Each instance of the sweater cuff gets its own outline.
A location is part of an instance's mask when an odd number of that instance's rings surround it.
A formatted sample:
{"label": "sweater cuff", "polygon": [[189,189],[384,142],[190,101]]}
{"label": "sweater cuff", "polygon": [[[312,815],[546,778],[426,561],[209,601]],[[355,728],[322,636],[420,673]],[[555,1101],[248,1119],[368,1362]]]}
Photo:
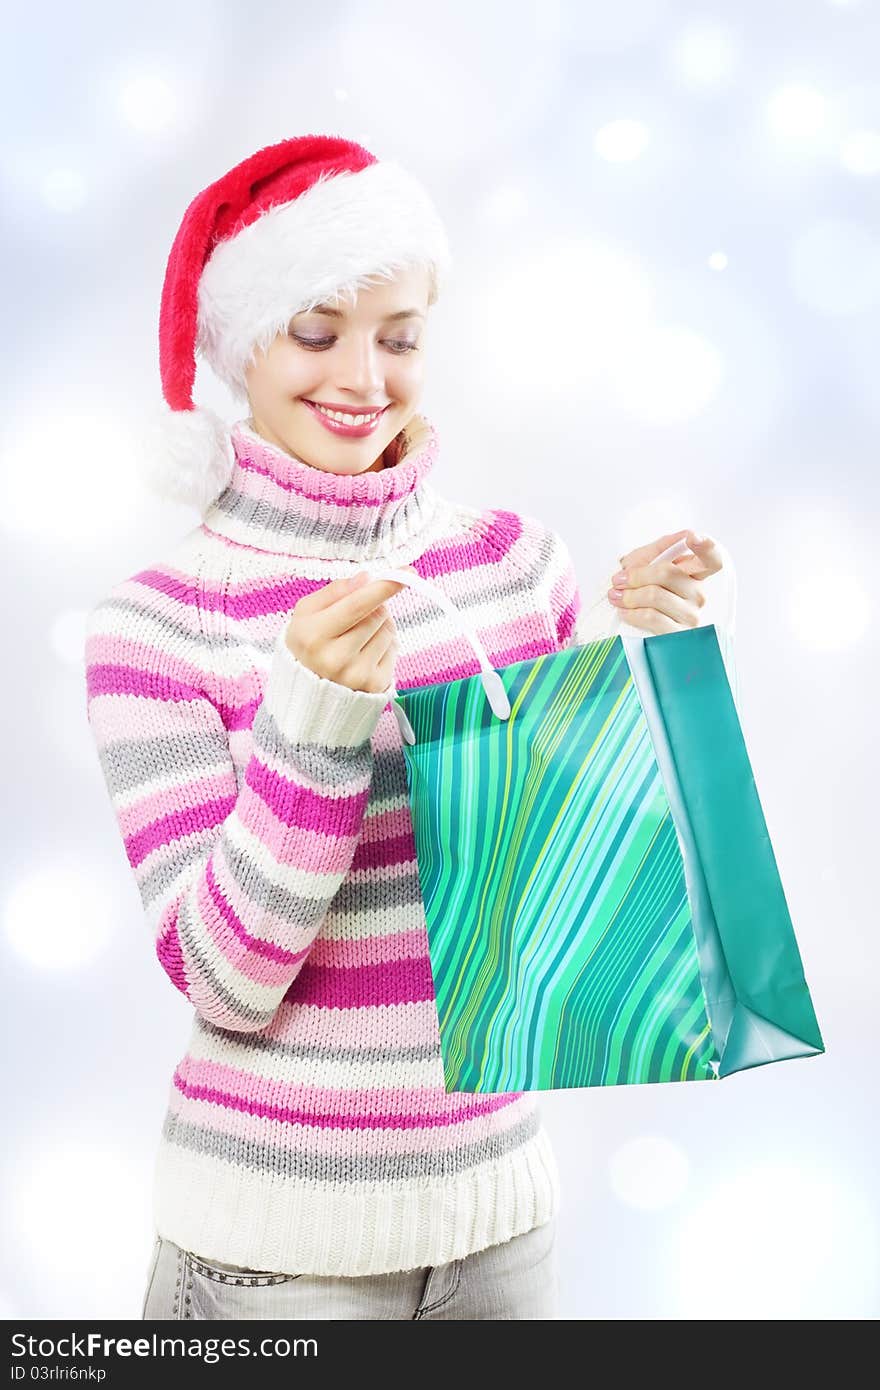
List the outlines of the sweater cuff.
{"label": "sweater cuff", "polygon": [[385,707],[394,696],[396,689],[394,683],[383,692],[358,691],[318,675],[298,660],[285,640],[286,625],[282,624],[274,646],[263,702],[286,738],[293,742],[310,742],[337,748],[360,748],[371,736]]}

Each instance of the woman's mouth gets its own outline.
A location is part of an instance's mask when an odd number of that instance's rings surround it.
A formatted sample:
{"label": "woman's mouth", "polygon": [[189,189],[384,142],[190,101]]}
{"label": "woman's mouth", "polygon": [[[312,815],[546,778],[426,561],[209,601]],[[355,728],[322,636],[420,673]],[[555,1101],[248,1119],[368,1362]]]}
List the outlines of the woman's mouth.
{"label": "woman's mouth", "polygon": [[314,416],[332,433],[346,437],[363,438],[373,433],[389,406],[374,411],[346,412],[335,411],[305,398],[301,398],[304,404],[308,406]]}

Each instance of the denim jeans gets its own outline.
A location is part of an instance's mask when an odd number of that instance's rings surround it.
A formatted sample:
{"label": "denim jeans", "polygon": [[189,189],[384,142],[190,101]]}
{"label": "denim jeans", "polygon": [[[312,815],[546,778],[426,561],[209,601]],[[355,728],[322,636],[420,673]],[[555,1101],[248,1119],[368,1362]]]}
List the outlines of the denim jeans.
{"label": "denim jeans", "polygon": [[554,1220],[501,1243],[438,1266],[352,1277],[253,1271],[196,1256],[157,1234],[150,1259],[141,1317],[146,1320],[338,1319],[342,1320],[435,1319],[453,1320],[556,1319],[558,1290]]}

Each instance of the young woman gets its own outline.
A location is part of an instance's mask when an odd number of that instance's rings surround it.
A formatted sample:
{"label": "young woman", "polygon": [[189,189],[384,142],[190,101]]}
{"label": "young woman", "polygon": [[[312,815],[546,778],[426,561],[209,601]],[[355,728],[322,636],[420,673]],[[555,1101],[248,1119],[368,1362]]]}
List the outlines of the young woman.
{"label": "young woman", "polygon": [[[446,1093],[400,736],[390,705],[392,689],[474,674],[474,650],[414,588],[365,576],[364,565],[410,567],[443,588],[471,619],[497,668],[586,638],[575,575],[563,539],[532,517],[449,502],[437,491],[438,435],[418,408],[424,384],[429,313],[449,262],[444,233],[431,203],[410,175],[342,138],[307,136],[261,150],[199,194],[186,212],[168,262],[159,323],[169,494],[196,502],[203,518],[163,559],[120,583],[90,613],[86,651],[89,715],[110,794],[163,970],[194,1007],[190,1042],[172,1077],[153,1181],[155,1236],[142,1312],[145,1319],[393,1318],[492,1319],[557,1317],[556,1226],[559,1174],[533,1095]],[[700,580],[721,568],[717,547],[695,545],[691,563],[640,570],[671,538],[636,553],[625,607],[652,632],[696,623],[704,603]],[[249,409],[231,431],[191,400],[196,348]]]}

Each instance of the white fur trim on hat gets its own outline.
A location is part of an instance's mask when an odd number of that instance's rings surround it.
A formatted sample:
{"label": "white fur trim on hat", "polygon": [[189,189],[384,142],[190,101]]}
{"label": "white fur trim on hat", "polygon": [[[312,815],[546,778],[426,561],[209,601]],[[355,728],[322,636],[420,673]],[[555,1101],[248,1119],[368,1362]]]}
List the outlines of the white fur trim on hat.
{"label": "white fur trim on hat", "polygon": [[142,477],[147,487],[159,496],[197,507],[202,516],[230,482],[234,466],[234,454],[230,429],[212,409],[201,407],[190,410],[172,411],[163,402],[158,414],[143,422],[143,433],[136,439],[135,449]]}
{"label": "white fur trim on hat", "polygon": [[439,284],[452,263],[445,231],[434,205],[418,180],[392,161],[378,161],[358,171],[324,176],[294,200],[271,208],[236,235],[218,243],[203,269],[198,286],[197,345],[216,374],[240,400],[247,400],[245,372],[257,348],[265,352],[293,315],[343,291],[351,292],[377,276],[392,276],[397,269],[410,265],[432,264]]}

